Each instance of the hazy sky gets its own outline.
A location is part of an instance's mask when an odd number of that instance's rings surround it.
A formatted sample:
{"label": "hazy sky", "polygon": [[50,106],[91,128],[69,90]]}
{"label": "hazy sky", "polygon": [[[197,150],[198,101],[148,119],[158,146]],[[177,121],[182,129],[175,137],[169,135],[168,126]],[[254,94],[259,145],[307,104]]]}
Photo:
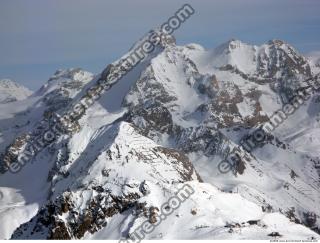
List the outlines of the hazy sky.
{"label": "hazy sky", "polygon": [[0,0],[0,78],[10,78],[34,90],[38,88],[59,68],[81,67],[95,73],[99,72],[109,63],[118,58],[128,50],[137,39],[154,27],[160,25],[185,3],[191,4],[196,12],[193,16],[182,25],[175,33],[178,44],[198,43],[209,49],[232,38],[239,39],[250,44],[261,44],[271,39],[282,39],[290,43],[302,53],[320,50],[320,0],[193,0],[185,1],[175,0],[50,0]]}

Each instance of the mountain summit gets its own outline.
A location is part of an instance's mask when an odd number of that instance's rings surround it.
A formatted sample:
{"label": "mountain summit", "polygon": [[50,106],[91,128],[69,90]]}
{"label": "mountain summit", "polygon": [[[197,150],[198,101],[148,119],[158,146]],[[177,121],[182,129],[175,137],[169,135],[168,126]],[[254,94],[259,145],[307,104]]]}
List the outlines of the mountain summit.
{"label": "mountain summit", "polygon": [[0,82],[0,104],[2,104],[24,99],[31,95],[32,93],[30,90],[24,87],[9,79],[1,79]]}

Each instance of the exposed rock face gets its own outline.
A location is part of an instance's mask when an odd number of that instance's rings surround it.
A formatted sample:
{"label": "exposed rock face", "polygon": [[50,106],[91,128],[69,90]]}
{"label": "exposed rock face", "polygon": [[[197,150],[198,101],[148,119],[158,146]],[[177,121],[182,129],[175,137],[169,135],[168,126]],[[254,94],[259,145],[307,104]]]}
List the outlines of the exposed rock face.
{"label": "exposed rock face", "polygon": [[30,136],[27,134],[23,134],[15,139],[13,143],[7,148],[5,154],[4,154],[2,159],[3,161],[2,166],[2,170],[4,170],[5,171],[7,167],[9,167],[13,162],[17,161],[17,160],[19,153],[20,152],[21,152],[26,145],[28,140],[30,139]]}

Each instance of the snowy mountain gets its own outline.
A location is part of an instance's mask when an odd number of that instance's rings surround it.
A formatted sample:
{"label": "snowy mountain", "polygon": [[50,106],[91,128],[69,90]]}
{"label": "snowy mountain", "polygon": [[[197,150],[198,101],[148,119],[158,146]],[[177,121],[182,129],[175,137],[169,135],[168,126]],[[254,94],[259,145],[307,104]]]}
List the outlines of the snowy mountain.
{"label": "snowy mountain", "polygon": [[32,92],[26,88],[22,86],[11,80],[7,79],[1,79],[0,82],[0,104],[3,104],[16,101],[18,100],[22,100],[26,98],[32,94]]}
{"label": "snowy mountain", "polygon": [[[100,81],[113,75],[115,66],[132,53],[141,40],[125,55],[110,65],[100,74],[95,75],[80,69],[58,70],[41,89],[22,102],[17,102],[0,105],[0,160],[1,164],[0,191],[3,196],[0,200],[0,239],[126,239],[138,237],[137,232],[145,221],[157,226],[151,232],[143,234],[146,239],[272,239],[276,237],[283,239],[319,239],[320,225],[320,192],[319,141],[316,135],[320,132],[319,115],[319,95],[315,93],[269,135],[264,144],[250,153],[241,147],[240,139],[268,121],[273,114],[300,91],[309,88],[307,79],[319,81],[316,65],[301,55],[289,44],[279,40],[273,40],[261,46],[253,46],[237,40],[231,40],[209,51],[196,44],[181,46],[175,44],[174,37],[162,41],[153,52],[110,88],[94,103],[73,121],[71,132],[64,133],[42,149],[15,173],[7,169],[18,161],[21,153],[31,153],[46,129],[51,126],[56,116],[61,116],[82,98],[86,92]],[[221,173],[218,169],[219,163],[231,149],[238,147],[245,159],[230,173]],[[189,188],[189,193],[171,213],[165,216],[165,222],[161,222],[164,210],[171,206],[162,207],[183,188]]]}

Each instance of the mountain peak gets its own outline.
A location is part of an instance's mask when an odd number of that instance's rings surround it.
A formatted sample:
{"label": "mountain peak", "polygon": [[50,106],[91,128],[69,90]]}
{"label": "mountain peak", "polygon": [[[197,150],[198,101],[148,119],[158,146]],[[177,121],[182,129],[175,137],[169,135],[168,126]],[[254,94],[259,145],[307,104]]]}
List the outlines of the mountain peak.
{"label": "mountain peak", "polygon": [[243,44],[247,45],[247,44],[240,40],[238,39],[232,38],[226,42],[230,43],[228,44],[231,45],[243,45]]}
{"label": "mountain peak", "polygon": [[228,41],[223,43],[219,46],[216,48],[218,49],[226,51],[228,51],[228,52],[241,47],[242,46],[247,46],[249,45],[245,43],[240,40],[233,38],[229,40]]}
{"label": "mountain peak", "polygon": [[280,46],[284,44],[285,44],[289,45],[287,43],[282,40],[278,39],[274,39],[270,40],[266,43],[270,45]]}
{"label": "mountain peak", "polygon": [[58,69],[54,74],[54,75],[49,78],[49,82],[55,80],[62,78],[67,79],[78,80],[82,80],[87,77],[92,75],[91,73],[84,70],[80,68],[71,68],[67,69]]}
{"label": "mountain peak", "polygon": [[26,98],[32,94],[32,91],[31,91],[25,87],[9,79],[3,79],[1,80],[0,81],[0,104],[12,102],[25,99]]}
{"label": "mountain peak", "polygon": [[38,95],[42,95],[47,94],[55,90],[66,89],[77,90],[79,91],[83,86],[89,82],[94,78],[93,74],[84,70],[80,68],[70,68],[68,69],[58,69],[48,80],[35,94]]}
{"label": "mountain peak", "polygon": [[0,82],[0,88],[10,88],[15,87],[17,88],[22,86],[10,79],[1,79]]}

